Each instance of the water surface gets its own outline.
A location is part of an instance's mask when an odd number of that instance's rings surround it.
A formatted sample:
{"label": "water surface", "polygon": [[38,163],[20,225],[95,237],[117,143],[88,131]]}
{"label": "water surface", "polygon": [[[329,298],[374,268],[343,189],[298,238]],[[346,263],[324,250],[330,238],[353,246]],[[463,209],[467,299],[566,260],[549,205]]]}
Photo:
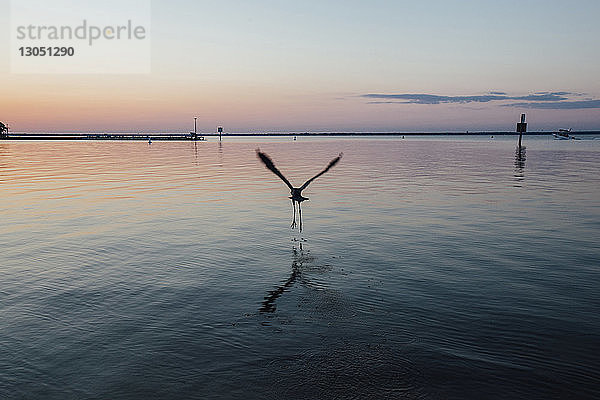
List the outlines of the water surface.
{"label": "water surface", "polygon": [[[0,142],[1,225],[0,326],[0,398],[88,399],[188,398],[259,399],[267,398],[448,399],[530,399],[599,398],[600,365],[594,351],[600,346],[600,262],[600,140],[554,141],[546,137],[525,138],[526,152],[515,153],[515,138],[430,137],[384,138],[297,138],[212,139],[207,142]],[[290,230],[292,210],[287,187],[255,159],[256,147],[268,153],[296,187],[343,151],[341,163],[309,186],[303,206],[304,232]]]}

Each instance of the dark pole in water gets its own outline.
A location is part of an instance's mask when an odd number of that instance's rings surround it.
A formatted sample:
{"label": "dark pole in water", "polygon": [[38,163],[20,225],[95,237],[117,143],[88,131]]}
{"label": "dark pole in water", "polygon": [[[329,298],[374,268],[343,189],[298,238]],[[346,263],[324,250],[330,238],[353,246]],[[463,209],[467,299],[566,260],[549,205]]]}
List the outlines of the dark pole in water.
{"label": "dark pole in water", "polygon": [[522,145],[522,137],[523,133],[526,133],[527,129],[527,124],[525,121],[526,116],[523,112],[523,114],[521,114],[521,122],[517,124],[517,131],[519,134],[518,148],[521,149]]}
{"label": "dark pole in water", "polygon": [[194,132],[192,133],[192,137],[195,142],[197,139],[197,117],[194,117]]}
{"label": "dark pole in water", "polygon": [[218,128],[219,138],[221,142],[221,136],[223,131],[223,127],[219,126]]}

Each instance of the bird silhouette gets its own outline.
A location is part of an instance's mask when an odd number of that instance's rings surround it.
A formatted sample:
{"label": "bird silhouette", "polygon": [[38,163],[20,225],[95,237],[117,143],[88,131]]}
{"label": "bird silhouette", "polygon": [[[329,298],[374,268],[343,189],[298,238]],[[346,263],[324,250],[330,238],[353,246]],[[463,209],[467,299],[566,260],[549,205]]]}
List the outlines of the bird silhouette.
{"label": "bird silhouette", "polygon": [[[267,168],[280,178],[290,189],[291,196],[289,198],[291,199],[293,208],[293,218],[291,228],[299,227],[299,231],[302,232],[302,222],[301,203],[306,200],[310,200],[306,197],[302,196],[302,191],[313,181],[328,171],[339,162],[343,155],[341,152],[337,157],[330,161],[326,168],[308,180],[301,186],[297,188],[293,187],[286,177],[284,176],[274,164],[270,157],[265,153],[257,149],[257,155]],[[296,222],[296,202],[298,209],[298,225]]]}

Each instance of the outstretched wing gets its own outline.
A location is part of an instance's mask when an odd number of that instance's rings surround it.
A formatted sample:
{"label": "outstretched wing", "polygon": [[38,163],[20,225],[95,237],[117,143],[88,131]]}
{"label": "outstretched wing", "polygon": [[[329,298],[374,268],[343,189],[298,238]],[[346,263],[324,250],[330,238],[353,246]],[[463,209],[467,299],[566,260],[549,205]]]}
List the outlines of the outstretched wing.
{"label": "outstretched wing", "polygon": [[343,155],[343,153],[340,153],[337,157],[330,162],[326,168],[316,175],[305,182],[300,188],[300,190],[304,190],[311,182],[325,173],[339,162]]}
{"label": "outstretched wing", "polygon": [[291,184],[280,171],[279,171],[270,158],[267,154],[262,152],[258,149],[256,151],[257,155],[261,161],[265,164],[266,167],[283,180],[284,183],[291,189],[293,189],[293,186]]}

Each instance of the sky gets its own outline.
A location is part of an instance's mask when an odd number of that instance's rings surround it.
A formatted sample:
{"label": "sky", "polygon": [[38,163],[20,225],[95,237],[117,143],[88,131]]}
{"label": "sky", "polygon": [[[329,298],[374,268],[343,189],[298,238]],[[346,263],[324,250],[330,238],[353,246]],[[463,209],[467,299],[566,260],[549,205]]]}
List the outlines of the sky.
{"label": "sky", "polygon": [[9,124],[14,132],[187,132],[193,127],[193,117],[197,115],[200,132],[214,132],[219,124],[228,132],[412,132],[513,131],[521,113],[526,112],[530,130],[554,130],[561,128],[600,130],[600,54],[598,50],[600,2],[596,0],[461,1],[457,0],[388,1],[376,0],[231,1],[153,0],[151,4],[151,71],[143,74],[16,74],[10,72],[9,0],[0,0],[0,55],[0,120]]}

